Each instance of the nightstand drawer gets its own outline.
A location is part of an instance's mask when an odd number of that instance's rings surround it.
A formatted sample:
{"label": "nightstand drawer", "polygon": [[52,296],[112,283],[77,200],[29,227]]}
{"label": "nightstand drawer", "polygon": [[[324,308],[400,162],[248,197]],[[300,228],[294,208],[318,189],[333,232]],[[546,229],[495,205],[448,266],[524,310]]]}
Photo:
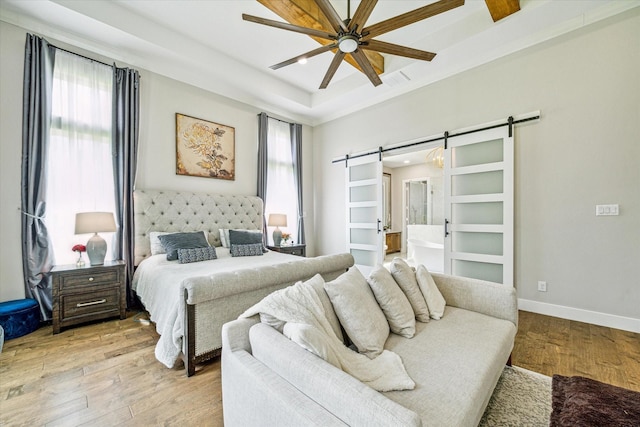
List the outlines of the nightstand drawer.
{"label": "nightstand drawer", "polygon": [[304,256],[304,249],[301,247],[295,247],[297,248],[292,248],[285,251],[282,251],[291,255]]}
{"label": "nightstand drawer", "polygon": [[111,269],[105,271],[95,272],[88,274],[64,274],[60,276],[60,292],[73,288],[105,284],[114,284],[119,282],[119,271]]}
{"label": "nightstand drawer", "polygon": [[82,293],[60,296],[62,312],[62,321],[72,318],[76,318],[89,315],[93,315],[101,313],[113,312],[116,316],[120,310],[120,289],[115,287],[88,293]]}

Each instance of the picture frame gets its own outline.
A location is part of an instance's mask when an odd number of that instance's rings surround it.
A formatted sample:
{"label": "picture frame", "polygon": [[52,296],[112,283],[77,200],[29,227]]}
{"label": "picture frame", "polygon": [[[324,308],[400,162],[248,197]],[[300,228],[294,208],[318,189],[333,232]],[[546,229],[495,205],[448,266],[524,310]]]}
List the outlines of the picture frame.
{"label": "picture frame", "polygon": [[176,175],[182,175],[229,180],[235,180],[235,128],[225,125],[193,117],[176,112]]}

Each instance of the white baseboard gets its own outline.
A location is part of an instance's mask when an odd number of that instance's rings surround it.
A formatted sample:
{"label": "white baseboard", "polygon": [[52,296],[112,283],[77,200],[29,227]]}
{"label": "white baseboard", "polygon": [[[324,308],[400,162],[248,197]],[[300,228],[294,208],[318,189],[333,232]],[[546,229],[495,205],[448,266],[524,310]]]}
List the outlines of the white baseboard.
{"label": "white baseboard", "polygon": [[628,331],[636,333],[640,333],[640,319],[620,316],[587,310],[524,299],[518,298],[518,306],[520,310],[571,320]]}

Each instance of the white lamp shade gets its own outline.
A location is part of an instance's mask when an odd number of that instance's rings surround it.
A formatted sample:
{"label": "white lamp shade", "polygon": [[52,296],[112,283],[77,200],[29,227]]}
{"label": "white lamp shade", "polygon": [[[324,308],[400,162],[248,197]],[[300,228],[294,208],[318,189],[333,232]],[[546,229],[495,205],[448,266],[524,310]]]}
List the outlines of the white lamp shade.
{"label": "white lamp shade", "polygon": [[281,214],[275,213],[269,215],[268,224],[268,226],[285,227],[287,226],[287,218],[285,214]]}
{"label": "white lamp shade", "polygon": [[76,214],[75,229],[75,234],[82,234],[104,232],[112,232],[116,231],[116,226],[113,213],[109,212],[85,212]]}

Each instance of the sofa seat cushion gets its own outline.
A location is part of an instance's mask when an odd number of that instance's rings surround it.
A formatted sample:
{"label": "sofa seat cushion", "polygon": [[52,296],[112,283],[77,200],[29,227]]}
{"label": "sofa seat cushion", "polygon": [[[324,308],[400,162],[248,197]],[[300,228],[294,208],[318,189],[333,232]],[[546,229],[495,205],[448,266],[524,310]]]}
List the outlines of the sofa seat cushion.
{"label": "sofa seat cushion", "polygon": [[416,324],[416,334],[411,340],[391,333],[384,348],[399,354],[409,375],[416,383],[415,390],[383,393],[385,396],[421,416],[423,425],[456,426],[477,426],[490,397],[512,349],[517,329],[512,322],[491,317],[475,312],[447,306],[444,315],[440,320]]}

